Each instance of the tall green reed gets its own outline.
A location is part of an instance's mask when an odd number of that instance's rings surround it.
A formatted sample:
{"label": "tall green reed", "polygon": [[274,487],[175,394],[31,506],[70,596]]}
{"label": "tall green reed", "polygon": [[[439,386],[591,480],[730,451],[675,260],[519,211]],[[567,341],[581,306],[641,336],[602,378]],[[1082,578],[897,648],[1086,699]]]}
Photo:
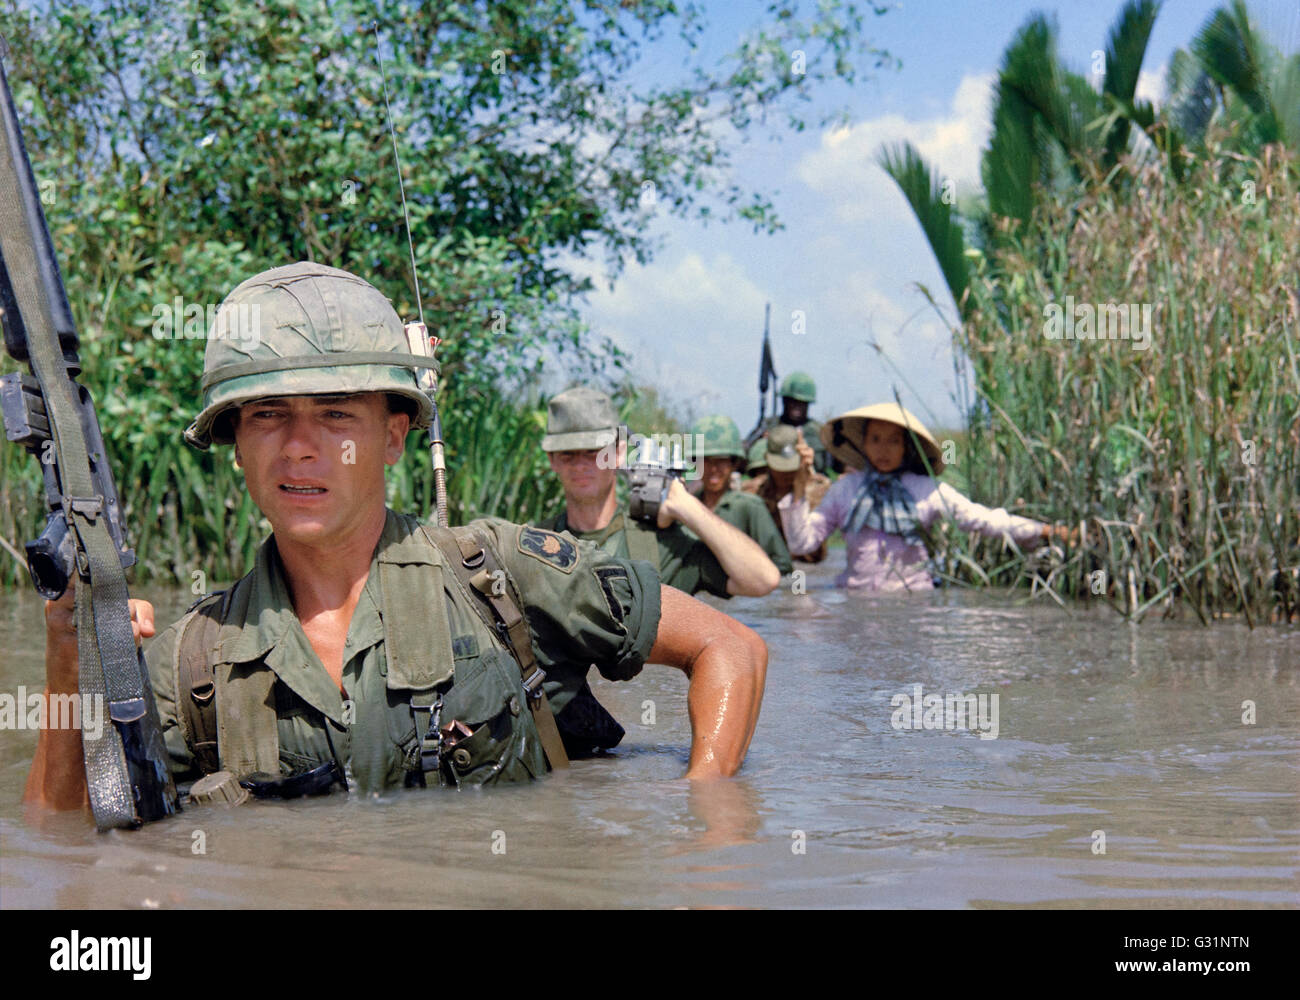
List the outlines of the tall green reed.
{"label": "tall green reed", "polygon": [[[977,264],[972,316],[954,335],[974,385],[967,446],[959,452],[958,466],[975,497],[1042,519],[1084,524],[1083,537],[1060,553],[1027,556],[944,528],[937,536],[940,562],[954,581],[1010,584],[1027,580],[1052,596],[1103,600],[1136,621],[1150,614],[1241,615],[1249,623],[1300,618],[1300,188],[1295,157],[1272,146],[1256,159],[1227,154],[1194,166],[1193,181],[1177,187],[1158,167],[1123,166],[1125,184],[1093,187],[1074,201],[1059,199],[1040,205],[1027,237]],[[1045,334],[1049,305],[1064,306],[1068,295],[1077,303],[1150,305],[1152,341],[1148,350],[1135,350],[1133,340],[1049,340]]]}

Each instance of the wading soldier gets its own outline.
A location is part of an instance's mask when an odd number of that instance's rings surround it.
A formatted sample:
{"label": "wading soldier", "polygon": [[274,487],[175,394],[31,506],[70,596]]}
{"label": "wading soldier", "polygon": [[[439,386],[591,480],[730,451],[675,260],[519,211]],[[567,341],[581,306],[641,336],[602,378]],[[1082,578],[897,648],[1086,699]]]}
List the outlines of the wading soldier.
{"label": "wading soldier", "polygon": [[730,488],[735,474],[745,467],[745,455],[738,429],[734,421],[723,415],[713,415],[700,419],[691,429],[696,448],[695,455],[701,467],[699,498],[707,508],[754,540],[783,574],[792,572],[791,558],[779,527],[765,504],[750,493]]}
{"label": "wading soldier", "polygon": [[[768,432],[767,438],[757,441],[751,450],[751,459],[748,471],[754,477],[743,484],[742,489],[761,498],[780,531],[784,543],[784,527],[778,506],[781,499],[793,491],[800,458],[797,448],[800,438],[800,430],[792,426],[779,424]],[[805,494],[811,509],[817,509],[831,483],[829,477],[810,471]],[[794,560],[818,564],[826,558],[827,548],[824,541],[809,553],[791,556]]]}
{"label": "wading soldier", "polygon": [[[202,411],[185,435],[197,447],[232,444],[251,496],[273,528],[250,573],[228,591],[205,600],[151,643],[146,655],[174,773],[181,782],[218,770],[233,772],[254,794],[292,796],[341,784],[367,794],[407,786],[525,780],[566,764],[552,718],[582,686],[591,662],[611,679],[630,679],[649,661],[674,666],[688,673],[692,742],[687,778],[730,775],[741,765],[757,719],[765,675],[766,647],[752,630],[660,582],[652,568],[546,531],[488,518],[456,530],[431,527],[385,506],[385,467],[399,461],[409,426],[428,427],[433,407],[415,373],[432,362],[412,353],[396,311],[376,288],[346,271],[303,262],[261,273],[238,286],[221,307],[205,356]],[[87,800],[79,732],[42,731],[25,798],[55,807],[75,807]],[[52,694],[76,691],[77,655],[70,594],[47,606],[47,683]],[[222,326],[241,304],[260,307],[260,336],[251,341],[221,338]],[[136,638],[154,633],[152,606],[132,601]]]}
{"label": "wading soldier", "polygon": [[673,478],[654,527],[636,522],[618,502],[616,492],[618,470],[626,467],[626,446],[612,402],[605,393],[581,386],[557,395],[549,404],[547,433],[541,445],[565,491],[565,507],[545,523],[547,528],[597,543],[604,552],[626,559],[643,560],[656,567],[664,583],[692,594],[705,591],[720,597],[735,595],[764,596],[776,587],[781,573],[755,541],[717,516],[686,490],[680,479]]}
{"label": "wading soldier", "polygon": [[814,450],[814,472],[825,474],[829,471],[831,458],[820,439],[820,423],[809,418],[809,406],[816,401],[816,387],[812,376],[802,372],[794,372],[782,380],[778,391],[782,399],[782,413],[769,417],[763,427],[769,434],[775,427],[788,426],[801,429],[805,442]]}

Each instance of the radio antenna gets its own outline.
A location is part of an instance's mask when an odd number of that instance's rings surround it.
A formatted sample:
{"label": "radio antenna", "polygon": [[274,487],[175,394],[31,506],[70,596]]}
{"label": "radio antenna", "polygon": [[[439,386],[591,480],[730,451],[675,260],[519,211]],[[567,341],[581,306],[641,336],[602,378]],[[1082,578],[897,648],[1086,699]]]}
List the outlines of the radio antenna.
{"label": "radio antenna", "polygon": [[429,433],[437,522],[441,528],[449,525],[446,478],[445,447],[437,404],[437,370],[432,361],[440,340],[430,336],[425,323],[409,214],[405,193],[398,145],[392,115],[382,56],[379,28],[376,20],[373,24],[376,41],[376,60],[381,74],[387,118],[397,171],[408,244],[419,321],[406,324],[404,330],[411,353],[430,358],[430,365],[417,375],[417,382],[429,400],[432,410]]}
{"label": "radio antenna", "polygon": [[376,41],[376,59],[381,75],[389,130],[393,147],[406,230],[413,282],[420,322],[424,325],[424,318],[421,293],[418,279],[409,214],[404,188],[404,183],[397,140],[393,123],[384,67],[382,61],[381,42],[377,20],[373,25]]}

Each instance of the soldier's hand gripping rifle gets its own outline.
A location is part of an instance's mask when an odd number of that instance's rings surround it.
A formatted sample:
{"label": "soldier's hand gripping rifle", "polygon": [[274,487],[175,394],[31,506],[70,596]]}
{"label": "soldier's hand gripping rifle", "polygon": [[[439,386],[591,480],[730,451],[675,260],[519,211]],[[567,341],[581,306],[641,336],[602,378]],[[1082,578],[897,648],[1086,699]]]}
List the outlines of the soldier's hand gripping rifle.
{"label": "soldier's hand gripping rifle", "polygon": [[133,827],[179,810],[147,671],[134,641],[124,572],[135,560],[126,542],[116,492],[90,394],[74,379],[80,373],[79,344],[3,65],[9,51],[0,37],[0,316],[7,353],[30,368],[32,375],[13,373],[0,380],[6,436],[40,458],[48,511],[46,527],[39,538],[26,544],[28,568],[38,593],[50,601],[62,596],[75,573],[80,699],[102,699],[112,723],[93,738],[84,727],[82,737],[90,801],[98,828]]}

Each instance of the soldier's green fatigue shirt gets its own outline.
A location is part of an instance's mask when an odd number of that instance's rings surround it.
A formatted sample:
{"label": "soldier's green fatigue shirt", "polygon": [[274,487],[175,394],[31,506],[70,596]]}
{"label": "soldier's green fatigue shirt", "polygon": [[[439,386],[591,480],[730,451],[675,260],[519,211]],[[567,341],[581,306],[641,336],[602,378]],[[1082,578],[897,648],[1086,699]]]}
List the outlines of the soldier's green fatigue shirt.
{"label": "soldier's green fatigue shirt", "polygon": [[662,583],[692,595],[704,591],[723,598],[730,596],[727,590],[728,576],[713,552],[678,523],[674,523],[664,530],[633,523],[625,508],[617,512],[609,524],[601,531],[577,532],[568,527],[566,510],[562,509],[557,515],[544,522],[543,526],[557,532],[568,532],[576,538],[594,543],[609,555],[622,559],[641,558],[641,554],[630,552],[629,533],[635,533],[647,542],[653,541],[658,553],[657,569]]}
{"label": "soldier's green fatigue shirt", "polygon": [[[220,640],[218,660],[250,673],[271,670],[281,775],[295,774],[332,760],[331,745],[361,791],[402,787],[418,756],[408,691],[388,689],[381,564],[428,564],[442,569],[443,592],[418,596],[433,618],[438,605],[446,609],[454,664],[440,662],[436,649],[430,652],[435,675],[453,677],[457,686],[481,676],[484,668],[509,670],[516,685],[520,668],[469,603],[479,598],[462,591],[442,554],[417,527],[419,519],[390,510],[349,628],[343,652],[342,693],[330,679],[295,615],[273,537],[263,543],[248,579],[251,585],[243,627]],[[650,564],[615,558],[596,548],[494,518],[472,522],[518,589],[552,710],[559,713],[582,686],[592,663],[610,680],[628,680],[640,671],[656,639],[660,612],[659,580]],[[174,775],[178,781],[192,781],[200,775],[178,720],[174,656],[179,622],[161,633],[149,646],[146,657]],[[345,722],[345,698],[352,703]],[[219,685],[217,714],[222,712]]]}
{"label": "soldier's green fatigue shirt", "polygon": [[780,529],[761,498],[748,493],[728,489],[719,500],[712,511],[722,519],[756,541],[782,574],[789,574],[793,568],[790,553]]}
{"label": "soldier's green fatigue shirt", "polygon": [[[825,474],[830,473],[830,457],[820,437],[821,423],[809,418],[801,427],[803,440],[814,450],[814,471]],[[780,414],[766,418],[763,430],[768,431],[782,423]]]}

